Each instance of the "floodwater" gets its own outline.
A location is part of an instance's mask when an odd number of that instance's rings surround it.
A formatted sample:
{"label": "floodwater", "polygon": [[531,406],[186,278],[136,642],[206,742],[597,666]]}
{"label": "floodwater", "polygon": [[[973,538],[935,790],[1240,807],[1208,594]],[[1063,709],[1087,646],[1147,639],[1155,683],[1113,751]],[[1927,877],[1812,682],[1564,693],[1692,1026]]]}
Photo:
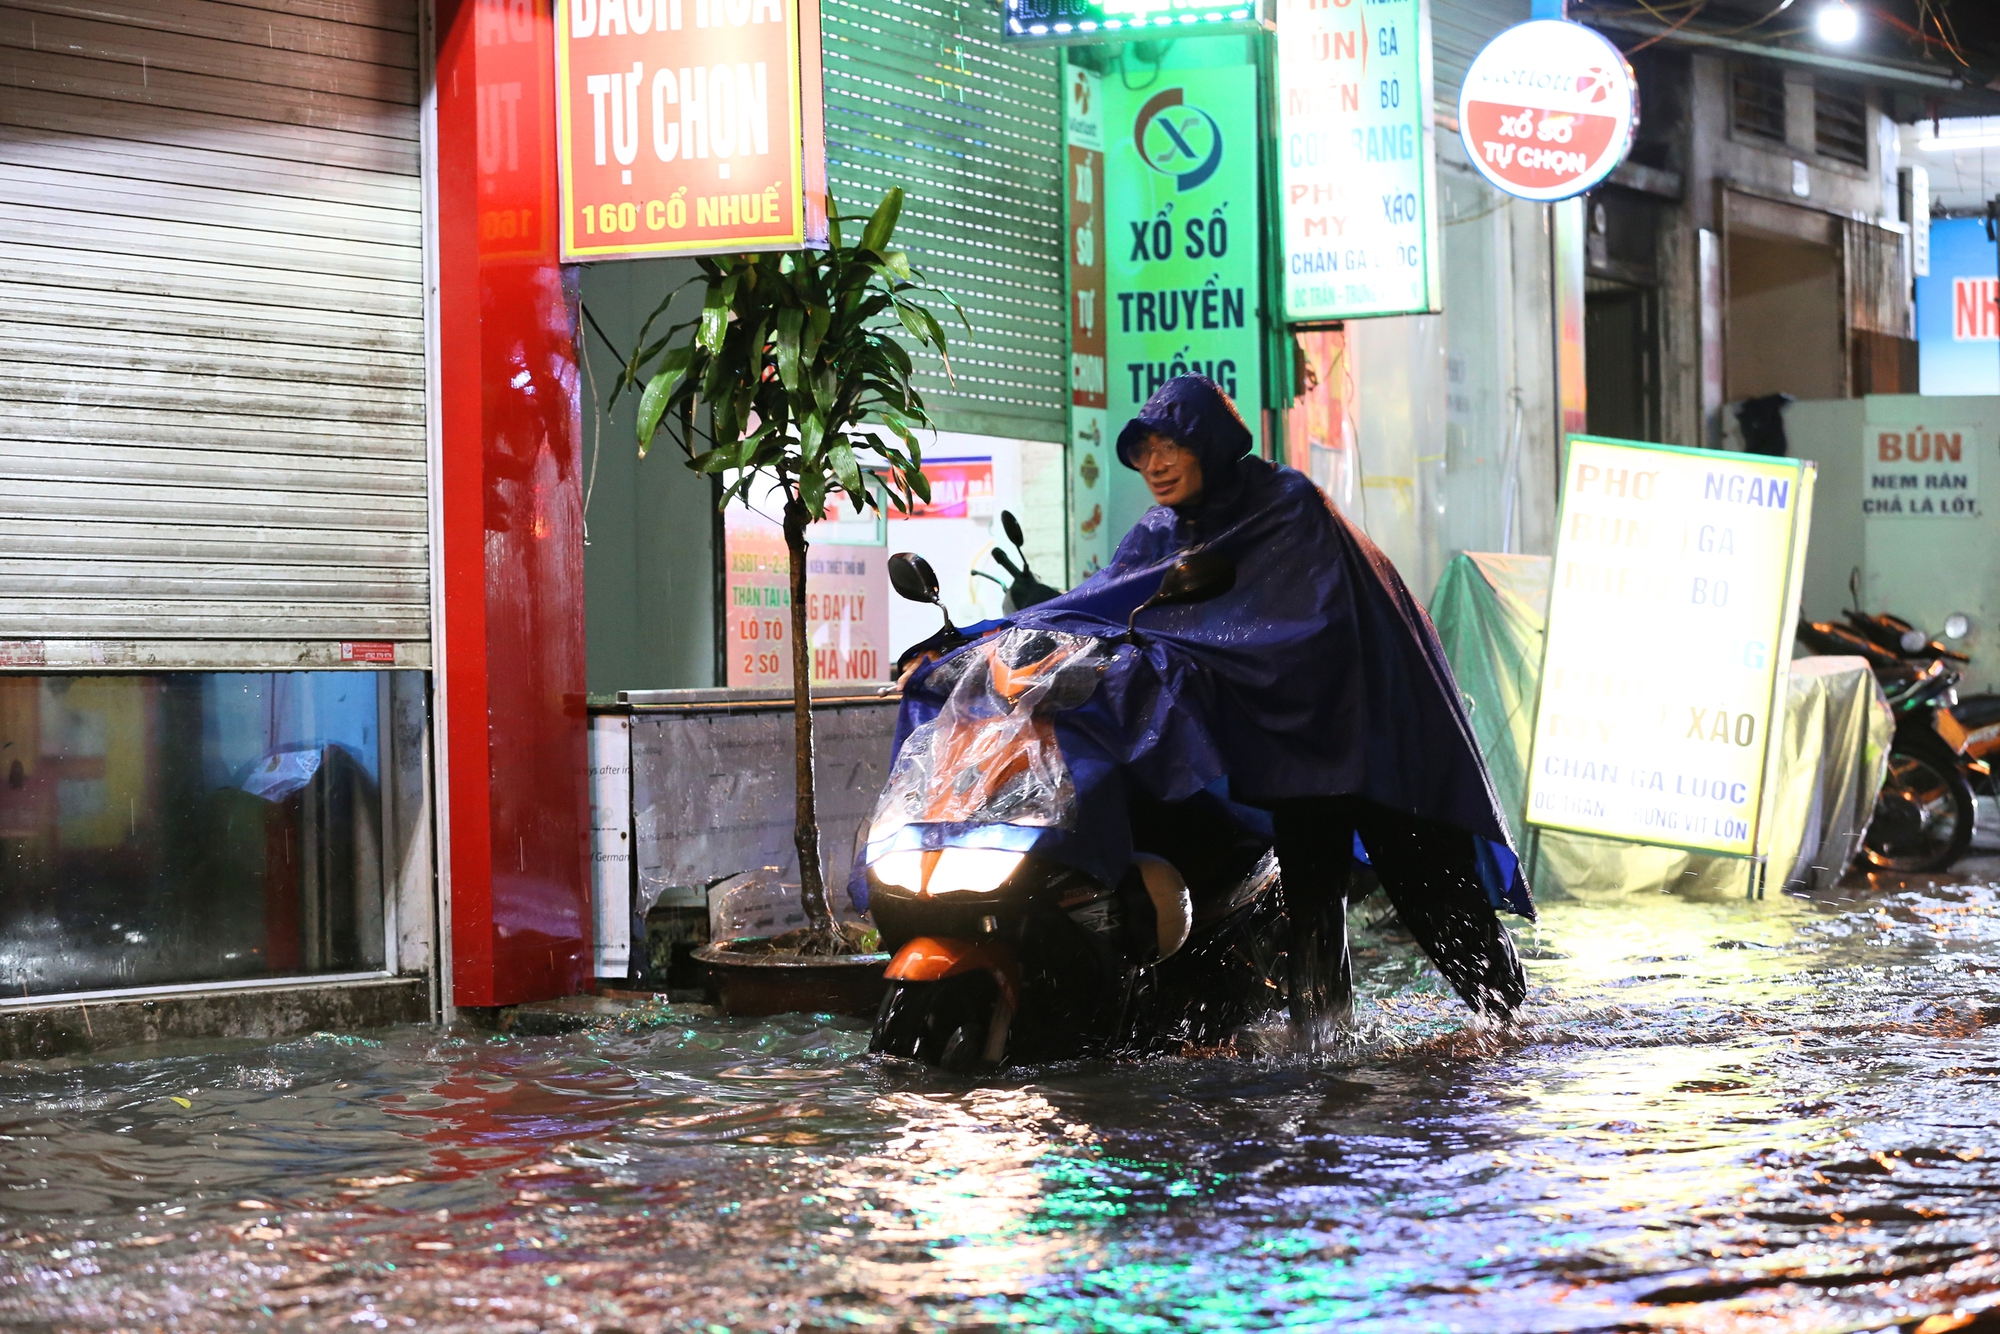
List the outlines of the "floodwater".
{"label": "floodwater", "polygon": [[86,1062],[0,1066],[0,1325],[30,1329],[929,1330],[1818,1331],[1992,1329],[2000,1304],[2000,887],[1976,875],[1971,884],[1857,887],[1811,900],[1700,902],[1652,892],[1549,904],[1543,926],[1521,933],[1535,992],[1518,1026],[1477,1027],[1405,945],[1364,933],[1362,1039],[1339,1059],[1210,1057],[1018,1071],[974,1083],[867,1058],[859,1024],[801,1017],[751,1023],[663,1007],[601,1032],[532,1040],[412,1029]]}

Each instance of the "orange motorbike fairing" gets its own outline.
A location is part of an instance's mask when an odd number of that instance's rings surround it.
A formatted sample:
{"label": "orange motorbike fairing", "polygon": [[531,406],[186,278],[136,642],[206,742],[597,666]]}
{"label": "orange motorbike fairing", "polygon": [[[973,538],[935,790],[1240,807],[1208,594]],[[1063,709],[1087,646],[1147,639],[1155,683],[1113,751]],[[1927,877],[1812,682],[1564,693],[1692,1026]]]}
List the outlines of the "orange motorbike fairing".
{"label": "orange motorbike fairing", "polygon": [[917,937],[902,947],[887,966],[884,976],[891,981],[931,982],[974,971],[988,971],[996,977],[1008,1006],[1013,1006],[1017,1000],[1019,965],[1011,950],[995,942],[975,942],[952,938]]}

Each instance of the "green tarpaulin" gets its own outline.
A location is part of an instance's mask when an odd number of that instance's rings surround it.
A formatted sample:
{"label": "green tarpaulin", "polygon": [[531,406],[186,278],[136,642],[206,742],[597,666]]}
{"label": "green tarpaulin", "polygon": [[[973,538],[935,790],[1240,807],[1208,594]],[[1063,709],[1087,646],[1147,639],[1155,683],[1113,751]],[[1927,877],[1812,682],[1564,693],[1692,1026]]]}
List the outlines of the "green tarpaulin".
{"label": "green tarpaulin", "polygon": [[[1834,882],[1857,851],[1886,770],[1893,718],[1864,660],[1851,657],[1813,657],[1793,660],[1786,697],[1772,811],[1767,886],[1806,890]],[[1526,780],[1552,565],[1548,557],[1467,553],[1450,562],[1432,599],[1431,614],[1468,705],[1470,719],[1517,847],[1527,856],[1524,822]],[[1745,860],[1550,831],[1542,834],[1535,864],[1535,891],[1654,887],[1744,893],[1753,882],[1753,865]],[[1606,645],[1607,655],[1637,647]]]}

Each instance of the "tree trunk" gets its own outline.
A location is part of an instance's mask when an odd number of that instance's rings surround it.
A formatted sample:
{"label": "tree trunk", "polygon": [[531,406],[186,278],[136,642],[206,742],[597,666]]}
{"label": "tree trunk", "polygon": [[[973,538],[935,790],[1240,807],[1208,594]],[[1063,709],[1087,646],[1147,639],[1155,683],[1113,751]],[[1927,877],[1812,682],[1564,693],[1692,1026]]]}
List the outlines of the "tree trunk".
{"label": "tree trunk", "polygon": [[810,518],[804,505],[794,497],[786,503],[783,525],[789,560],[795,747],[795,846],[798,854],[802,901],[808,921],[809,938],[801,948],[804,953],[842,953],[844,944],[836,931],[822,872],[816,805],[811,689],[811,647],[808,641],[806,526]]}

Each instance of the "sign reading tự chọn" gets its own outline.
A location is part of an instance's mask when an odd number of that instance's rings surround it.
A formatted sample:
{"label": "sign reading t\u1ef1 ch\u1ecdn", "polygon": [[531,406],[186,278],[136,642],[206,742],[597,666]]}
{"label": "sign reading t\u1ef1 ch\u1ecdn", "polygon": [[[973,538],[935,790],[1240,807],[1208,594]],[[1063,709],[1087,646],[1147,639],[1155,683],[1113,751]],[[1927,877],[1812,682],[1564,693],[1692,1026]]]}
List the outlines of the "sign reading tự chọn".
{"label": "sign reading t\u1ef1 ch\u1ecdn", "polygon": [[1764,799],[1800,593],[1815,473],[1808,461],[1572,437],[1565,477],[1529,775],[1527,819],[1534,826],[1749,858],[1763,854]]}
{"label": "sign reading t\u1ef1 ch\u1ecdn", "polygon": [[817,0],[556,0],[556,60],[562,256],[566,260],[787,249],[825,240],[824,181]]}
{"label": "sign reading t\u1ef1 ch\u1ecdn", "polygon": [[1978,518],[1979,456],[1992,431],[1957,424],[1932,428],[1918,424],[1906,428],[1871,424],[1863,428],[1864,465],[1862,507],[1865,518]]}
{"label": "sign reading t\u1ef1 ch\u1ecdn", "polygon": [[1567,20],[1539,19],[1516,25],[1499,34],[1475,57],[1462,83],[1459,109],[1460,131],[1465,151],[1477,171],[1500,190],[1521,198],[1544,202],[1567,199],[1587,191],[1611,173],[1629,152],[1637,126],[1636,81],[1621,51],[1596,30]]}
{"label": "sign reading t\u1ef1 ch\u1ecdn", "polygon": [[1320,0],[1282,0],[1278,24],[1279,152],[1283,218],[1286,316],[1290,321],[1309,323],[1378,315],[1435,312],[1443,306],[1435,191],[1428,16],[1422,0],[1384,0],[1336,5]]}

